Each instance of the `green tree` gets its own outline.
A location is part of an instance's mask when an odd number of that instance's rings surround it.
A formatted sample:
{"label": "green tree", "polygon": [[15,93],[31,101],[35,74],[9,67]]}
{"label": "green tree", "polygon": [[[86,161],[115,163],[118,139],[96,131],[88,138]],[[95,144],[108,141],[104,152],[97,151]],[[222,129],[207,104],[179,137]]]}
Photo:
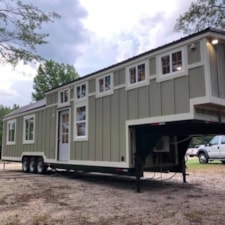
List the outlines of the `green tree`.
{"label": "green tree", "polygon": [[53,12],[51,13],[46,13],[38,8],[31,4],[26,4],[19,0],[0,0],[0,51],[0,63],[7,62],[14,65],[20,60],[26,62],[34,60],[41,61],[42,57],[36,53],[36,47],[43,44],[47,44],[46,37],[49,35],[46,33],[42,33],[41,30],[43,24],[51,22],[56,18],[60,18],[58,14]]}
{"label": "green tree", "polygon": [[74,67],[70,65],[61,63],[61,64],[55,62],[51,60],[47,61],[39,66],[36,77],[34,78],[33,89],[35,90],[32,94],[32,98],[37,101],[43,99],[44,97],[44,93],[49,90],[51,89],[67,83],[74,80],[79,77],[79,76]]}
{"label": "green tree", "polygon": [[191,147],[195,147],[193,146],[198,145],[207,144],[213,136],[209,136],[207,135],[205,136],[194,137],[191,139],[190,146]]}
{"label": "green tree", "polygon": [[3,106],[4,105],[0,105],[0,159],[1,157],[2,142],[3,128],[3,117],[10,112],[20,107],[18,105],[14,105],[12,108]]}
{"label": "green tree", "polygon": [[196,2],[192,2],[188,10],[182,15],[180,15],[176,22],[174,29],[179,32],[182,32],[186,34],[190,34],[196,32],[198,32],[208,27],[214,27],[224,29],[225,27],[225,1],[223,0],[197,0]]}

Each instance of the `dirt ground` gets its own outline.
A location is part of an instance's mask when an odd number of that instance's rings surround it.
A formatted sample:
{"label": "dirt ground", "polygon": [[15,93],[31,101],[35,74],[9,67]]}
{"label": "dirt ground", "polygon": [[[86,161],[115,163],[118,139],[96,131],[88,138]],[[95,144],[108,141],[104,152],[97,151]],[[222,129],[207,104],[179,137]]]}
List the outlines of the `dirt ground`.
{"label": "dirt ground", "polygon": [[56,172],[45,175],[27,174],[20,172],[20,165],[12,164],[6,164],[6,170],[3,170],[3,166],[0,161],[0,224],[3,225],[152,225],[168,225],[173,224],[177,225],[202,224],[206,225],[225,224],[225,165],[219,164],[212,164],[205,169],[201,169],[192,171],[188,171],[187,183],[183,185],[181,174],[161,174],[147,173],[142,182],[142,193],[135,193],[135,180],[130,178],[114,176],[72,173],[68,174],[60,172]]}

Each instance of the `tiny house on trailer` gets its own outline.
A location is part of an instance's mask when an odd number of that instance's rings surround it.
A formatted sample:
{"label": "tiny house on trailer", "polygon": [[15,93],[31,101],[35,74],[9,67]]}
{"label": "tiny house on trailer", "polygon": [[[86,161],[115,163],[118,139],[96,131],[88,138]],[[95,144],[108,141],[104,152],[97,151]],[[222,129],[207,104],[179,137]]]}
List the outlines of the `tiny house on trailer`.
{"label": "tiny house on trailer", "polygon": [[47,92],[44,100],[20,108],[10,113],[4,117],[4,124],[2,160],[22,162],[22,168],[24,172],[31,172],[44,173],[47,167],[116,174],[136,176],[138,182],[144,171],[179,172],[183,174],[183,180],[186,180],[184,156],[192,136],[200,134],[215,134],[224,133],[225,127],[225,31],[208,28],[204,30],[160,47],[146,52],[109,67],[80,78]]}

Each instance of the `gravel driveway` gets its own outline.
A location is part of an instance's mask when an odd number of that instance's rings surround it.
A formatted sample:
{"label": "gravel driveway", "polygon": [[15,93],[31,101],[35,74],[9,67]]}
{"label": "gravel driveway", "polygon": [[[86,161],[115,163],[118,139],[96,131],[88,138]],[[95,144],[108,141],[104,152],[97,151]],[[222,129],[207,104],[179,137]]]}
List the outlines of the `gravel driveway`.
{"label": "gravel driveway", "polygon": [[6,169],[4,172],[0,163],[0,224],[3,225],[152,225],[159,225],[181,224],[179,225],[200,224],[208,225],[217,224],[225,224],[225,165],[219,164],[212,164],[200,170],[188,171],[187,184],[182,184],[182,174],[162,174],[146,173],[142,183],[142,193],[135,193],[135,179],[124,177],[90,174],[85,174],[56,172],[45,175],[27,174],[20,172],[20,165],[12,164],[6,164]]}

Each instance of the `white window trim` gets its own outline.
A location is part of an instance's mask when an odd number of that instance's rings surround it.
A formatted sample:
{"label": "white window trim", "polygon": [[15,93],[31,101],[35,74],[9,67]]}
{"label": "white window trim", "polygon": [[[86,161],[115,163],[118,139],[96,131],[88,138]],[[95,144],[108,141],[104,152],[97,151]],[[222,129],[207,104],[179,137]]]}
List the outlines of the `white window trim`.
{"label": "white window trim", "polygon": [[[30,115],[24,116],[23,123],[23,144],[31,144],[35,142],[35,114]],[[25,140],[26,132],[25,128],[26,130],[25,122],[28,118],[29,119],[32,118],[34,119],[33,130],[33,140]]]}
{"label": "white window trim", "polygon": [[[88,82],[84,82],[86,83],[80,83],[79,85],[75,85],[74,88],[74,98],[76,102],[86,101],[88,97]],[[86,95],[85,96],[81,98],[77,98],[77,87],[82,87],[82,85],[85,85],[86,87]]]}
{"label": "white window trim", "polygon": [[[73,128],[74,132],[74,141],[87,141],[88,139],[88,105],[87,101],[82,101],[84,102],[75,103],[74,108],[74,130]],[[86,107],[86,126],[85,131],[86,129],[86,135],[84,136],[77,136],[77,129],[76,125],[77,123],[76,118],[77,108],[81,107],[84,106]]]}
{"label": "white window trim", "polygon": [[[7,121],[7,136],[6,139],[7,137],[6,144],[9,145],[14,145],[16,142],[16,119],[12,119],[14,120]],[[9,126],[8,125],[12,123],[15,123],[15,130],[14,137],[14,141],[9,141],[9,128],[8,130]]]}
{"label": "white window trim", "polygon": [[[183,47],[181,48],[177,48],[159,55],[158,57],[157,55],[157,81],[161,81],[168,80],[174,78],[183,76],[188,75],[187,66],[187,47]],[[170,65],[171,63],[171,55],[176,52],[179,52],[177,51],[181,51],[182,57],[182,70],[174,72],[171,72],[167,74],[162,74],[162,69],[161,58],[164,56],[170,55]],[[171,66],[170,68],[172,68]]]}
{"label": "white window trim", "polygon": [[[109,74],[104,75],[96,78],[96,97],[101,97],[113,94],[114,90],[114,84],[113,73],[109,73]],[[99,81],[100,79],[104,79],[105,77],[109,76],[110,76],[111,85],[111,89],[107,91],[100,92],[99,89]]]}
{"label": "white window trim", "polygon": [[[149,85],[150,81],[149,76],[150,78],[149,73],[149,60],[144,60],[146,61],[141,61],[137,63],[131,65],[127,67],[126,67],[125,71],[126,83],[126,90],[127,90],[140,87],[147,85]],[[142,65],[140,64],[145,64],[145,80],[134,83],[130,83],[130,79],[129,74],[130,76],[129,72],[130,68],[136,67],[136,69],[138,65]]]}
{"label": "white window trim", "polygon": [[[66,89],[60,90],[58,93],[58,106],[62,106],[60,107],[65,106],[66,106],[70,104],[70,89],[68,88]],[[68,91],[68,101],[66,102],[61,103],[63,102],[61,102],[61,98],[60,97],[62,96],[60,96],[62,92],[66,92],[64,91]]]}

